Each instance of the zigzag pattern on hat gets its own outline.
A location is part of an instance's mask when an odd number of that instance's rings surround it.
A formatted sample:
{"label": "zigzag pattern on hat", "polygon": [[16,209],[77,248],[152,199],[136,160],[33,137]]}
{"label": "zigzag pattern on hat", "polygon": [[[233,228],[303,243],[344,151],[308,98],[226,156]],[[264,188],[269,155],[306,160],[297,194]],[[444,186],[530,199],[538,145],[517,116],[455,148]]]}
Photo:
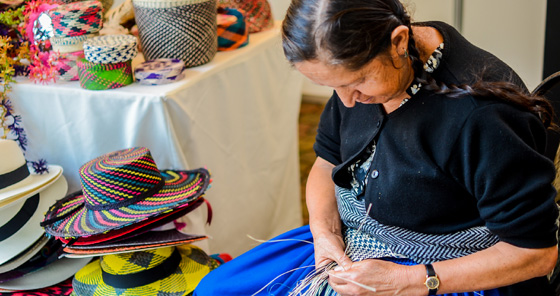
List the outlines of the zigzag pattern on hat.
{"label": "zigzag pattern on hat", "polygon": [[[213,59],[217,51],[217,34],[216,1],[208,1],[206,2],[169,8],[148,8],[134,5],[135,17],[138,25],[143,51],[147,61],[160,58],[176,58],[185,61],[185,67],[191,67],[201,65],[206,63]],[[176,46],[169,46],[173,44]]]}

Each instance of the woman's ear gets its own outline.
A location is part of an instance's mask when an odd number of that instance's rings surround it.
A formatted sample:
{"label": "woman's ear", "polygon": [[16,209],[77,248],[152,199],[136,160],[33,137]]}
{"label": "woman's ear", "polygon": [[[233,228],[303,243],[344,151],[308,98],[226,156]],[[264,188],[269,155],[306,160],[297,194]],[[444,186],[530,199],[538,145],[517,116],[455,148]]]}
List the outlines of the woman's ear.
{"label": "woman's ear", "polygon": [[394,29],[391,35],[391,46],[390,53],[393,58],[408,57],[408,51],[409,29],[407,26],[401,25]]}

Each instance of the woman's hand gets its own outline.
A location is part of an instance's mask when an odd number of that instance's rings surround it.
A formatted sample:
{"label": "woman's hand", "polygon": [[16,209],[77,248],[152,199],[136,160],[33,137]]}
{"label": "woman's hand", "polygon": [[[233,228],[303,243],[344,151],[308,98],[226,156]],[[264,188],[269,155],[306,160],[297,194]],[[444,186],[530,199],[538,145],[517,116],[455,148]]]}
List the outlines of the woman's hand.
{"label": "woman's hand", "polygon": [[329,283],[333,289],[341,295],[346,296],[358,296],[373,295],[377,296],[390,295],[425,295],[428,291],[419,285],[411,285],[410,279],[418,279],[420,284],[424,273],[423,266],[409,266],[401,265],[387,261],[374,259],[370,259],[352,263],[346,270],[338,267],[329,272]]}
{"label": "woman's hand", "polygon": [[315,263],[316,269],[327,264],[334,261],[340,266],[344,268],[349,267],[353,262],[346,256],[345,252],[345,245],[341,233],[335,233],[326,231],[320,234],[314,234]]}

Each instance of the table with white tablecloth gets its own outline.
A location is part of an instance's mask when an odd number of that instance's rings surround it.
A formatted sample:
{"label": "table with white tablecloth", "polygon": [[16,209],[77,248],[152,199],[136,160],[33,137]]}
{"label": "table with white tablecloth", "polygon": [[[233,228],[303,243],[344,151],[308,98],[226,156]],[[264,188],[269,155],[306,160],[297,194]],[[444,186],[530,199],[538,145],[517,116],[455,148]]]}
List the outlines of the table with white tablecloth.
{"label": "table with white tablecloth", "polygon": [[[148,147],[160,169],[187,169],[207,167],[211,173],[213,181],[205,196],[212,206],[214,217],[210,226],[205,225],[207,211],[204,206],[186,216],[187,231],[207,234],[212,237],[200,245],[210,252],[227,252],[235,256],[257,244],[247,236],[266,239],[302,224],[301,215],[297,127],[302,85],[302,78],[286,61],[282,52],[278,23],[274,29],[250,35],[249,45],[233,51],[219,52],[210,63],[184,70],[185,78],[175,83],[157,86],[147,86],[136,83],[119,89],[99,91],[81,89],[78,82],[59,82],[48,85],[35,84],[23,78],[17,80],[10,95],[15,111],[21,115],[29,143],[26,158],[34,160],[44,157],[49,163],[61,165],[69,182],[70,191],[79,190],[78,168],[84,163],[105,153],[136,146]],[[133,64],[141,62],[137,57]]]}

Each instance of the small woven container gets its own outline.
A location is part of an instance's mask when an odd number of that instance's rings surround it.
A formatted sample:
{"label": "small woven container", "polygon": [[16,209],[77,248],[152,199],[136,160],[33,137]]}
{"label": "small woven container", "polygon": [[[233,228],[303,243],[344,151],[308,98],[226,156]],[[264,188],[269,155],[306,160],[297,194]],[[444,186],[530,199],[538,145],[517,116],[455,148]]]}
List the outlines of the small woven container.
{"label": "small woven container", "polygon": [[269,29],[274,26],[274,22],[270,5],[268,0],[218,0],[218,8],[233,8],[244,12],[245,20],[246,20],[249,33],[254,33]]}
{"label": "small woven container", "polygon": [[66,53],[62,53],[59,58],[56,64],[56,68],[58,72],[60,80],[71,81],[75,81],[79,80],[78,68],[77,63],[78,60],[84,58],[84,51],[75,51],[77,52]]}
{"label": "small woven container", "polygon": [[87,40],[83,43],[83,49],[85,54],[85,58],[90,62],[108,64],[124,62],[131,60],[137,55],[137,37],[130,35],[107,35],[92,38]]}
{"label": "small woven container", "polygon": [[145,85],[159,85],[174,82],[181,78],[181,74],[184,67],[184,61],[177,59],[158,59],[156,60],[147,61],[135,67],[134,73],[135,81]]}
{"label": "small woven container", "polygon": [[88,35],[83,35],[68,37],[54,37],[50,38],[51,45],[54,51],[58,51],[60,53],[68,53],[72,52],[83,51],[83,43],[88,39],[97,36],[97,34],[86,34]]}
{"label": "small woven container", "polygon": [[54,37],[67,37],[91,34],[99,32],[102,26],[102,3],[96,0],[90,1],[76,2],[60,5],[48,13],[52,21]]}
{"label": "small woven container", "polygon": [[133,79],[131,61],[111,64],[102,64],[89,62],[85,59],[79,59],[77,62],[80,85],[82,88],[92,90],[103,90],[119,88],[132,83]]}
{"label": "small woven container", "polygon": [[138,26],[140,39],[145,59],[150,60],[163,58],[180,59],[185,62],[185,67],[192,67],[204,64],[212,60],[217,52],[217,0],[132,0],[134,8],[136,22]]}

